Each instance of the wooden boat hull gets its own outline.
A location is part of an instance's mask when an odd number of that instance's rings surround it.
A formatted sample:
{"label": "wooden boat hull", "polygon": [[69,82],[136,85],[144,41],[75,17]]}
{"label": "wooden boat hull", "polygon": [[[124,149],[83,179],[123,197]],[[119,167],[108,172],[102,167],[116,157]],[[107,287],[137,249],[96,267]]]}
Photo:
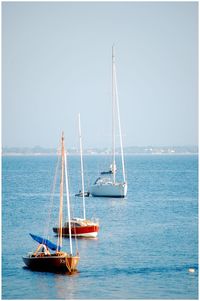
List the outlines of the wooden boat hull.
{"label": "wooden boat hull", "polygon": [[52,255],[46,255],[42,254],[44,255],[38,256],[28,255],[23,257],[22,256],[23,260],[27,267],[33,270],[45,271],[62,272],[72,272],[77,270],[77,266],[79,261],[79,256],[71,256],[67,254],[67,255],[60,256]]}
{"label": "wooden boat hull", "polygon": [[[93,238],[97,237],[97,236],[99,229],[99,225],[97,224],[93,225],[83,226],[76,227],[72,227],[71,230],[71,235],[74,236],[80,237]],[[64,227],[63,226],[62,231],[63,236],[69,236],[69,227]],[[53,229],[54,233],[59,233],[59,227],[54,227]]]}

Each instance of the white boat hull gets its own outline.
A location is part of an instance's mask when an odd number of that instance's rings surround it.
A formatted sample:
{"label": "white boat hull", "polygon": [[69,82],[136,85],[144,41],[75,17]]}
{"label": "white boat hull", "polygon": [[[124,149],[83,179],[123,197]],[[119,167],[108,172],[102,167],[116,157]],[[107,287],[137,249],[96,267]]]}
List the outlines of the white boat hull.
{"label": "white boat hull", "polygon": [[109,183],[107,184],[95,184],[91,185],[90,190],[91,195],[95,197],[125,197],[127,194],[127,183]]}
{"label": "white boat hull", "polygon": [[72,234],[72,237],[77,237],[75,236],[86,238],[96,238],[98,234],[98,232],[91,232],[92,233],[77,234],[79,235]]}

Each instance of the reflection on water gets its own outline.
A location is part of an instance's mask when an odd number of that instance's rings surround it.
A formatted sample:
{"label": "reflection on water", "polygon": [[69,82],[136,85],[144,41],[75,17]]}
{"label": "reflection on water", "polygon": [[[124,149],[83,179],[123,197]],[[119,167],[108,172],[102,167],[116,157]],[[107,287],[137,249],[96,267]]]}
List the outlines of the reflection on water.
{"label": "reflection on water", "polygon": [[[80,273],[81,272],[77,271],[72,273],[67,272],[63,273],[47,272],[33,271],[27,268],[24,268],[29,275],[29,276],[25,275],[29,278],[32,277],[33,280],[34,278],[34,287],[37,288],[38,294],[43,297],[40,298],[45,299],[72,299],[76,296],[78,285],[77,281],[77,277],[79,277]],[[36,292],[36,291],[32,294],[33,299]],[[27,292],[29,289],[31,288],[27,288]]]}
{"label": "reflection on water", "polygon": [[119,207],[124,206],[126,205],[127,198],[116,198],[118,199],[114,198],[112,198],[108,200],[112,203],[110,204],[115,207],[116,206],[121,206]]}
{"label": "reflection on water", "polygon": [[72,273],[68,273],[65,275],[56,275],[55,278],[55,284],[54,282],[55,288],[55,294],[57,299],[73,299],[75,298],[78,286],[77,277],[79,277],[80,273],[78,272],[74,272]]}

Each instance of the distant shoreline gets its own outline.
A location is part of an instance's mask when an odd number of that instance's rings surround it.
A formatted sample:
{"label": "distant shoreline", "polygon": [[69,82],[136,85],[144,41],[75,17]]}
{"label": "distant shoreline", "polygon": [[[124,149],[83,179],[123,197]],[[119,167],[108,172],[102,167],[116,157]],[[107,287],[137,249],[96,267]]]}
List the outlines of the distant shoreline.
{"label": "distant shoreline", "polygon": [[[2,157],[23,157],[21,156],[28,157],[38,157],[57,156],[57,154],[55,153],[2,153]],[[124,153],[125,156],[139,156],[137,155],[146,156],[156,156],[154,155],[163,156],[167,155],[170,156],[180,156],[187,155],[189,156],[194,155],[198,155],[198,153],[187,153],[189,152],[181,153],[167,153],[162,152],[164,153]],[[85,153],[84,156],[112,156],[112,154],[108,154],[96,153],[91,154]],[[77,153],[78,154],[72,153],[68,153],[69,156],[81,156]],[[116,156],[120,156],[120,154],[116,154]]]}
{"label": "distant shoreline", "polygon": [[[150,146],[140,146],[124,147],[124,153],[126,156],[133,155],[189,155],[198,154],[198,146],[194,145],[176,146],[154,146],[148,145]],[[38,146],[33,147],[2,147],[2,156],[56,156],[59,150],[54,148],[46,148]],[[107,148],[85,148],[83,154],[86,156],[112,156],[112,152],[111,148]],[[79,149],[74,147],[68,148],[68,154],[71,156],[79,156]],[[121,155],[120,148],[116,148],[116,155]]]}

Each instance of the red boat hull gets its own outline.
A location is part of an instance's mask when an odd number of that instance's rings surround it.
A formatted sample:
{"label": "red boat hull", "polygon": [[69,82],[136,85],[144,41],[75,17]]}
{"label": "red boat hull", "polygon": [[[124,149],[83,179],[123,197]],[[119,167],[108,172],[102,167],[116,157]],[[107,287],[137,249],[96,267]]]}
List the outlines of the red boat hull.
{"label": "red boat hull", "polygon": [[[71,230],[71,235],[73,236],[84,237],[93,238],[97,236],[99,230],[99,226],[97,225],[88,225],[86,226],[72,227]],[[64,227],[63,226],[62,231],[63,236],[69,236],[69,227]],[[53,231],[58,234],[59,232],[59,228],[54,226]]]}

